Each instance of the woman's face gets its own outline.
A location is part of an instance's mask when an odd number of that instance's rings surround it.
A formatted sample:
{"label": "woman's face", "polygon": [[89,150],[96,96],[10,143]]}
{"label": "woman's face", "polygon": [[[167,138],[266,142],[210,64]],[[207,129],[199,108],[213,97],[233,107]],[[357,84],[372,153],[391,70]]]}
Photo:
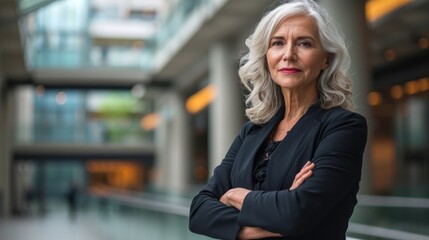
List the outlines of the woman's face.
{"label": "woman's face", "polygon": [[317,89],[317,79],[319,75],[327,66],[328,56],[327,52],[323,50],[315,21],[312,17],[305,15],[297,15],[286,18],[275,30],[270,40],[269,47],[266,55],[269,71],[274,82],[283,89],[306,90],[312,89],[313,90]]}

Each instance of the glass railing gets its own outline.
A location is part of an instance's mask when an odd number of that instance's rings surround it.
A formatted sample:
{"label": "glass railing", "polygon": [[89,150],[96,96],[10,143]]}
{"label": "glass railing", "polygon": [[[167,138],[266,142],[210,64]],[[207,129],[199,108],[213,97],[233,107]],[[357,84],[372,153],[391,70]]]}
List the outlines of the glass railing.
{"label": "glass railing", "polygon": [[105,233],[112,237],[108,239],[150,239],[159,240],[163,239],[182,240],[195,240],[210,239],[210,238],[195,234],[189,231],[188,226],[188,216],[190,199],[172,195],[155,195],[147,193],[127,193],[119,191],[109,191],[107,192],[93,192],[89,200],[90,203],[89,208],[91,211],[86,214],[90,214],[101,221],[96,224],[96,230]]}
{"label": "glass railing", "polygon": [[[68,208],[65,199],[47,199],[46,210],[43,218],[29,217],[24,225],[22,216],[19,221],[15,221],[12,229],[23,229],[21,238],[4,238],[8,239],[28,239],[23,234],[31,232],[32,227],[36,228],[38,233],[44,234],[45,239],[58,239],[54,233],[65,234],[69,232],[73,234],[88,235],[93,237],[81,239],[106,240],[127,240],[144,239],[159,240],[163,239],[178,240],[197,240],[210,238],[191,233],[188,229],[188,211],[190,203],[190,198],[174,196],[168,194],[154,195],[147,193],[127,192],[109,189],[105,189],[101,191],[92,191],[87,196],[79,195],[76,208]],[[426,209],[420,213],[413,211],[408,213],[402,212],[396,212],[396,207],[382,207],[358,206],[350,223],[347,235],[347,240],[428,240],[429,236],[424,228],[419,234],[416,230],[412,232],[410,228],[416,224],[421,226],[418,222],[422,220],[424,226],[428,222],[424,219],[427,215]],[[30,215],[37,213],[37,202],[30,205],[29,211]],[[11,232],[8,228],[0,233],[0,238]],[[404,205],[414,205],[412,198],[407,200]],[[383,198],[388,206],[391,199]],[[358,215],[362,215],[365,219],[357,220]],[[427,202],[429,199],[420,199],[419,202]],[[394,224],[384,224],[389,221]],[[20,235],[14,231],[15,236]],[[415,218],[420,219],[415,222]]]}
{"label": "glass railing", "polygon": [[[126,36],[118,36],[102,38],[91,34],[92,19],[96,17],[94,12],[90,10],[90,1],[86,0],[63,0],[49,5],[45,2],[53,2],[51,1],[22,1],[21,8],[29,12],[22,21],[22,29],[26,52],[26,59],[28,66],[32,69],[65,69],[80,69],[93,68],[102,70],[107,67],[111,68],[150,71],[152,67],[153,47],[152,38],[139,38],[133,39]],[[123,25],[122,29],[125,30],[131,23],[144,24],[148,21],[144,19],[137,20],[133,19],[110,19],[116,23]]]}
{"label": "glass railing", "polygon": [[[188,210],[190,203],[190,198],[169,197],[165,195],[153,195],[142,193],[135,194],[122,192],[105,193],[92,195],[92,204],[98,205],[97,210],[93,213],[109,217],[108,225],[103,225],[101,230],[110,232],[115,235],[120,236],[125,232],[133,232],[137,237],[140,234],[148,234],[153,239],[210,239],[189,232],[188,227]],[[369,206],[368,198],[373,196],[362,196],[362,204],[357,206],[352,217],[347,234],[347,240],[405,240],[429,240],[429,209],[426,205],[429,203],[429,199],[417,199],[420,204],[416,205],[416,199],[408,198],[402,198],[403,207],[393,206],[387,207],[392,198],[382,197],[378,200],[385,203],[380,206]]]}
{"label": "glass railing", "polygon": [[429,239],[429,199],[423,198],[375,196],[367,195],[360,195],[359,202],[354,211],[349,228],[350,235],[358,237],[365,236],[363,239],[396,239],[398,240],[405,239],[409,240],[414,239]]}
{"label": "glass railing", "polygon": [[19,0],[18,3],[19,7],[19,11],[20,15],[24,15],[32,12],[53,2],[57,0]]}
{"label": "glass railing", "polygon": [[[22,0],[20,4],[22,10],[28,13],[22,22],[23,39],[25,43],[27,65],[32,69],[49,68],[71,69],[88,68],[110,68],[143,70],[151,73],[159,64],[156,59],[161,56],[163,62],[174,56],[176,49],[186,43],[202,23],[212,16],[213,14],[227,0],[182,0],[177,2],[165,16],[163,20],[151,18],[133,18],[131,13],[129,19],[115,19],[119,14],[102,15],[110,18],[106,21],[124,25],[121,31],[132,26],[141,26],[134,29],[141,31],[144,25],[159,26],[154,35],[135,39],[120,36],[110,37],[93,35],[91,28],[94,21],[99,21],[101,13],[91,10],[91,2],[87,0],[66,0],[48,4],[55,1],[32,1]],[[110,34],[114,31],[110,27]],[[106,25],[104,30],[109,29]]]}
{"label": "glass railing", "polygon": [[174,10],[169,13],[161,22],[155,38],[154,66],[155,70],[162,68],[165,63],[176,54],[177,51],[192,37],[202,24],[210,18],[227,0],[207,0],[203,1],[197,0],[179,0],[174,7]]}

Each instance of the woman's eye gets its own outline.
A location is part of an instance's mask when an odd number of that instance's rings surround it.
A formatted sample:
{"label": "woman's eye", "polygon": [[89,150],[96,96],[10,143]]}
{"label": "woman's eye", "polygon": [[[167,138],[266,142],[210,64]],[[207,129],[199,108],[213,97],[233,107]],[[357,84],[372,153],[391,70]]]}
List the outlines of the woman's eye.
{"label": "woman's eye", "polygon": [[274,46],[282,46],[283,44],[283,42],[281,41],[272,41],[271,45]]}
{"label": "woman's eye", "polygon": [[299,44],[298,42],[298,46],[309,47],[311,47],[312,46],[310,42],[300,42]]}

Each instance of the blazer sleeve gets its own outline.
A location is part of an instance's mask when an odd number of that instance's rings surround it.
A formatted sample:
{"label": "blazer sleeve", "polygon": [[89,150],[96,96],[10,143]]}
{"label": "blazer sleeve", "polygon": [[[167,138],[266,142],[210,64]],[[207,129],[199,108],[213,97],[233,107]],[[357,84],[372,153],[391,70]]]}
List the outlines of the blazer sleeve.
{"label": "blazer sleeve", "polygon": [[358,114],[349,112],[343,112],[331,116],[325,126],[312,160],[315,164],[312,177],[308,179],[299,187],[292,191],[287,189],[276,191],[252,191],[246,196],[237,222],[243,226],[250,226],[261,227],[270,231],[279,233],[285,236],[299,236],[317,227],[331,211],[337,211],[336,206],[345,199],[347,194],[355,193],[357,187],[360,180],[363,152],[366,144],[367,134],[366,120]]}
{"label": "blazer sleeve", "polygon": [[192,232],[220,239],[236,239],[236,238],[241,227],[237,222],[239,210],[221,203],[219,200],[225,192],[232,188],[230,176],[235,158],[241,146],[244,137],[250,127],[250,123],[247,123],[242,129],[239,135],[234,140],[221,164],[215,168],[213,176],[209,180],[207,184],[193,199],[190,209],[189,228]]}

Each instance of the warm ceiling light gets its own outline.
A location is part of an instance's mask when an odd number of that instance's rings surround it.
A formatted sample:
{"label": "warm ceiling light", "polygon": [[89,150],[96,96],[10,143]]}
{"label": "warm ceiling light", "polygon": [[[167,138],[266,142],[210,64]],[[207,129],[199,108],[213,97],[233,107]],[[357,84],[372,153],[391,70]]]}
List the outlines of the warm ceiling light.
{"label": "warm ceiling light", "polygon": [[143,129],[149,131],[155,129],[159,124],[161,119],[159,114],[155,113],[151,113],[144,116],[141,120],[140,124]]}
{"label": "warm ceiling light", "polygon": [[391,88],[390,93],[392,97],[392,98],[396,99],[400,99],[403,95],[403,89],[400,85],[396,85]]}
{"label": "warm ceiling light", "polygon": [[215,87],[212,85],[208,85],[188,98],[186,102],[186,108],[188,112],[192,113],[196,113],[203,109],[214,100],[215,96]]}
{"label": "warm ceiling light", "polygon": [[429,39],[426,37],[421,37],[418,42],[419,45],[421,49],[427,49],[429,46]]}
{"label": "warm ceiling light", "polygon": [[368,97],[368,102],[371,106],[375,106],[380,105],[382,101],[382,97],[381,93],[373,91],[369,93],[367,99]]}
{"label": "warm ceiling light", "polygon": [[395,60],[396,56],[396,54],[394,50],[392,49],[387,49],[384,53],[385,59],[389,61],[391,61]]}
{"label": "warm ceiling light", "polygon": [[418,85],[419,91],[423,92],[429,90],[429,77],[425,77],[427,78],[423,78],[419,80],[418,81]]}
{"label": "warm ceiling light", "polygon": [[408,4],[412,0],[368,0],[366,4],[366,15],[367,19],[371,22],[375,21],[381,17],[395,10],[404,5]]}
{"label": "warm ceiling light", "polygon": [[405,92],[410,95],[415,94],[419,91],[419,90],[418,86],[417,81],[410,81],[405,84]]}

